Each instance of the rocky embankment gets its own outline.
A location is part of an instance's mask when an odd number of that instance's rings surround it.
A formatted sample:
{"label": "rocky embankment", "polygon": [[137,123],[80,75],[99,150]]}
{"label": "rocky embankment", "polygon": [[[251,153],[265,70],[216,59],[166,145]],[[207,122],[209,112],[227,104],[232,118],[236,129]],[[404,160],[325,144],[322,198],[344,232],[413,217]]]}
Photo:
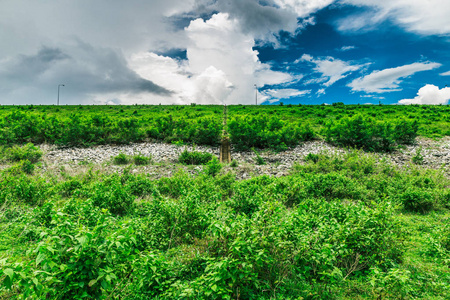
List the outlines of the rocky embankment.
{"label": "rocky embankment", "polygon": [[[45,151],[43,169],[63,168],[74,173],[82,172],[89,168],[103,169],[107,171],[116,172],[123,170],[124,166],[117,166],[112,163],[112,158],[122,152],[130,156],[139,153],[143,156],[152,156],[152,165],[132,167],[132,172],[148,173],[157,178],[171,175],[181,168],[194,174],[202,170],[202,166],[182,166],[177,163],[178,156],[186,148],[191,151],[194,147],[157,143],[141,143],[128,145],[108,145],[85,148],[59,148],[49,145],[41,145],[41,149]],[[342,153],[348,150],[330,145],[322,141],[315,141],[305,143],[287,151],[276,153],[269,151],[263,151],[259,154],[264,158],[266,165],[255,165],[256,155],[252,152],[237,152],[232,150],[232,159],[237,161],[237,167],[233,168],[227,165],[224,169],[233,169],[239,179],[243,179],[264,174],[275,176],[281,176],[286,175],[295,163],[303,163],[304,157],[310,153],[325,153],[329,154],[336,153]],[[383,154],[375,154],[380,160],[385,159],[397,165],[406,166],[410,164],[413,157],[417,155],[419,148],[423,161],[422,166],[433,169],[444,167],[449,175],[448,167],[450,163],[450,138],[446,138],[436,141],[419,137],[416,144],[405,147],[393,153]],[[196,146],[195,151],[206,151],[219,156],[219,147],[213,147]]]}

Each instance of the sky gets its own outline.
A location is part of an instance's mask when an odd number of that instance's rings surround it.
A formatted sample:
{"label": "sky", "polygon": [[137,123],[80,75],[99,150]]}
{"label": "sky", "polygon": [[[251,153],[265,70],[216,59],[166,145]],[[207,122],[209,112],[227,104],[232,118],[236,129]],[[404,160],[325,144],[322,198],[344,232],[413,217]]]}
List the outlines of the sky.
{"label": "sky", "polygon": [[347,104],[448,104],[450,97],[450,1],[444,0],[129,0],[57,0],[0,0],[0,105],[56,104],[60,83],[60,104],[67,104],[244,104],[318,104],[340,102]]}

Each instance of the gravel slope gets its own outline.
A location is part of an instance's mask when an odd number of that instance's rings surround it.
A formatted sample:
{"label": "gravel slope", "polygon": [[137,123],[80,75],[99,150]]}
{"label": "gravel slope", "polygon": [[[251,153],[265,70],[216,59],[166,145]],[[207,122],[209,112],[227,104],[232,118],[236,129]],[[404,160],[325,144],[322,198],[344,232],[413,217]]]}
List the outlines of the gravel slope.
{"label": "gravel slope", "polygon": [[[141,143],[126,145],[108,145],[85,148],[60,148],[50,145],[40,145],[41,149],[45,151],[43,169],[65,168],[74,173],[84,172],[89,167],[105,169],[112,172],[121,171],[125,166],[114,166],[111,162],[111,158],[122,152],[128,155],[139,153],[153,158],[153,165],[132,167],[132,172],[141,172],[149,173],[155,177],[169,176],[181,168],[191,173],[201,172],[202,166],[182,166],[176,163],[178,156],[186,148],[191,151],[193,146],[181,146],[159,143]],[[236,152],[232,150],[232,159],[238,161],[238,167],[233,169],[238,178],[244,179],[252,176],[264,174],[280,176],[286,175],[296,162],[302,163],[304,157],[309,153],[341,153],[348,150],[330,145],[322,141],[315,141],[305,143],[287,151],[276,153],[262,150],[261,155],[265,160],[267,164],[259,166],[254,164],[256,155],[252,152]],[[450,155],[450,138],[449,137],[436,141],[419,137],[416,144],[408,146],[393,153],[383,154],[374,154],[381,159],[385,159],[401,166],[407,166],[411,163],[411,159],[419,148],[424,158],[423,166],[427,168],[444,168],[449,175]],[[195,149],[199,151],[206,151],[219,156],[219,148],[215,147],[196,146]],[[226,165],[225,170],[232,168]]]}

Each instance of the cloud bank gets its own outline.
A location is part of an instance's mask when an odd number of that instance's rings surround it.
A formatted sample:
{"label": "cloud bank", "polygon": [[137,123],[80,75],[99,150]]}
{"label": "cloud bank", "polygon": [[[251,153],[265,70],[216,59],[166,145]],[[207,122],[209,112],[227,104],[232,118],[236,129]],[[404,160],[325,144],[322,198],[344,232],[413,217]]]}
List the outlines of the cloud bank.
{"label": "cloud bank", "polygon": [[[266,1],[246,0],[215,1],[205,0],[169,0],[139,1],[100,0],[93,3],[87,0],[75,1],[64,0],[53,3],[45,3],[28,0],[4,0],[0,5],[0,39],[9,41],[0,50],[0,81],[7,83],[7,88],[0,89],[2,104],[52,103],[55,96],[55,87],[61,83],[65,84],[62,94],[65,103],[73,104],[96,103],[149,103],[252,103],[253,86],[286,84],[298,78],[286,72],[273,71],[270,65],[260,62],[257,51],[253,50],[256,41],[277,44],[277,32],[284,31],[293,34],[299,29],[298,17],[306,17],[329,4],[333,1],[311,1],[271,0]],[[186,60],[162,55],[173,49],[186,50]]]}

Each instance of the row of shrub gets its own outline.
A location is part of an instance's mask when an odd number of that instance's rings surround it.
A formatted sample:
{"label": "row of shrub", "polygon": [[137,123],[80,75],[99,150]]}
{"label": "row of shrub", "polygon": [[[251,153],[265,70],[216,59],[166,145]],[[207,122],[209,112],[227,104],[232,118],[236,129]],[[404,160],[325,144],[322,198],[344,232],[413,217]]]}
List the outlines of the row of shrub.
{"label": "row of shrub", "polygon": [[252,148],[268,148],[280,151],[286,150],[290,147],[294,147],[304,141],[308,141],[314,139],[316,135],[309,125],[299,125],[296,123],[289,123],[276,116],[256,116],[252,117],[237,117],[228,122],[228,126],[227,130],[230,136],[231,143],[236,150],[248,150]]}
{"label": "row of shrub", "polygon": [[85,146],[101,144],[141,142],[150,139],[168,142],[178,141],[208,145],[218,145],[222,129],[220,117],[200,117],[191,119],[181,118],[174,118],[164,115],[157,115],[150,118],[131,116],[127,117],[115,116],[106,116],[102,114],[84,114],[74,113],[67,116],[53,115],[49,117],[44,113],[36,112],[24,112],[17,110],[6,114],[0,121],[0,145],[20,144],[30,142],[35,143],[47,143],[59,145],[78,146]]}
{"label": "row of shrub", "polygon": [[[415,121],[403,120],[393,121],[377,121],[369,117],[365,118],[361,115],[356,115],[350,118],[344,117],[337,121],[328,122],[327,125],[321,132],[327,141],[342,146],[353,147],[370,151],[382,151],[386,152],[394,150],[398,145],[405,144],[410,144],[414,142],[418,131],[418,123]],[[258,115],[256,116],[238,117],[233,119],[229,122],[228,129],[233,146],[238,150],[248,150],[254,147],[259,148],[268,148],[280,151],[285,150],[289,147],[293,147],[302,142],[312,140],[319,136],[312,130],[311,126],[307,124],[301,125],[295,122],[289,122],[281,120],[279,116],[270,116]]]}
{"label": "row of shrub", "polygon": [[412,144],[417,136],[418,129],[418,125],[417,121],[401,120],[393,122],[385,121],[377,121],[372,118],[364,118],[360,114],[350,118],[343,118],[336,122],[330,122],[324,131],[327,141],[343,146],[354,147],[371,151],[381,151],[388,152],[394,150],[397,145],[404,144]]}

